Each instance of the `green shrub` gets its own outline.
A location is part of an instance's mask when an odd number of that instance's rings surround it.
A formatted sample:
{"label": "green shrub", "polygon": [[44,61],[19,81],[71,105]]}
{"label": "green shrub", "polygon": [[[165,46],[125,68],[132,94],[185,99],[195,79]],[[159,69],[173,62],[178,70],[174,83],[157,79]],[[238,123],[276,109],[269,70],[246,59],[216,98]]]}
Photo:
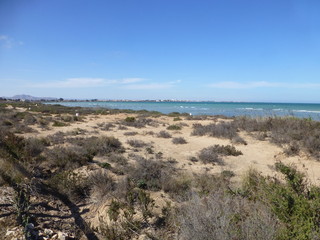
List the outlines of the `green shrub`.
{"label": "green shrub", "polygon": [[279,235],[279,239],[312,239],[320,234],[320,215],[319,211],[320,207],[320,188],[315,186],[310,186],[307,182],[304,175],[297,171],[294,167],[286,165],[280,162],[276,164],[276,169],[284,175],[286,182],[282,183],[276,179],[262,177],[262,176],[255,172],[250,172],[245,180],[243,190],[243,195],[251,199],[258,200],[269,205],[273,212],[279,219],[281,222],[283,227]]}
{"label": "green shrub", "polygon": [[136,118],[134,117],[126,117],[124,121],[128,123],[132,123],[136,121]]}
{"label": "green shrub", "polygon": [[54,121],[52,126],[55,127],[62,127],[67,126],[69,125],[65,123],[60,121]]}
{"label": "green shrub", "polygon": [[167,130],[181,130],[182,129],[181,126],[177,125],[171,125],[167,127]]}

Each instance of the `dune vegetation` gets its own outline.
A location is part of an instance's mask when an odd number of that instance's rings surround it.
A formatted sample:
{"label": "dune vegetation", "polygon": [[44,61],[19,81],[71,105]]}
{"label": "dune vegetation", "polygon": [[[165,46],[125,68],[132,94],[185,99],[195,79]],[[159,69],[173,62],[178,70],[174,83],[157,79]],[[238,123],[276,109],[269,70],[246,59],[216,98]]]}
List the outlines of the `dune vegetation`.
{"label": "dune vegetation", "polygon": [[320,123],[312,120],[289,117],[250,118],[246,117],[226,118],[219,116],[192,116],[175,113],[165,115],[155,112],[122,110],[74,108],[30,102],[1,102],[0,110],[0,239],[115,239],[184,239],[188,240],[225,239],[314,239],[320,239]]}

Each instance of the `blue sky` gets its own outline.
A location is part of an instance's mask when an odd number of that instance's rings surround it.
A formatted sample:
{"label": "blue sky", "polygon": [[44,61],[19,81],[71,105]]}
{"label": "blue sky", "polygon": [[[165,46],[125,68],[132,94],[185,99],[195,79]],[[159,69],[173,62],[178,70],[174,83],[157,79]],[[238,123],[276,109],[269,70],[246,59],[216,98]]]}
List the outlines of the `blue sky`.
{"label": "blue sky", "polygon": [[197,100],[291,102],[320,102],[320,1],[298,0],[213,0],[209,1],[169,0],[103,0],[57,0],[53,1],[35,0],[0,0],[0,96],[10,96],[23,93],[32,95],[71,98],[128,99],[174,99]]}

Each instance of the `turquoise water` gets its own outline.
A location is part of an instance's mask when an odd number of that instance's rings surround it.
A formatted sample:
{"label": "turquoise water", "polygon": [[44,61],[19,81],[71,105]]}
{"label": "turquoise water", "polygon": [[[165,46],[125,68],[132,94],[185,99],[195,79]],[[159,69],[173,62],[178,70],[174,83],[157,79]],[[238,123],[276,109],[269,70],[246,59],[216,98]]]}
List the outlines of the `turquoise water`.
{"label": "turquoise water", "polygon": [[[320,104],[285,103],[241,103],[219,102],[119,102],[107,101],[103,102],[97,101],[99,102],[62,102],[58,104],[66,106],[95,107],[118,109],[146,110],[151,111],[158,111],[166,114],[168,113],[175,112],[186,113],[194,115],[215,115],[236,116],[242,116],[242,115],[255,117],[260,116],[293,116],[303,118],[308,118],[310,117],[316,120],[320,120]],[[57,103],[49,103],[53,105]]]}

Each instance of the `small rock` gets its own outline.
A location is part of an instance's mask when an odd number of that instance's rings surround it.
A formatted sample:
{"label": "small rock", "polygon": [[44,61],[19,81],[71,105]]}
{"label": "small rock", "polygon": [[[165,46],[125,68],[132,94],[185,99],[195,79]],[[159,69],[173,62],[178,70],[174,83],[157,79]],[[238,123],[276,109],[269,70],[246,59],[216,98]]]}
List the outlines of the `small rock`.
{"label": "small rock", "polygon": [[11,235],[15,233],[16,232],[12,230],[8,230],[6,233],[6,237],[7,236]]}
{"label": "small rock", "polygon": [[30,223],[26,225],[26,228],[32,230],[30,229],[34,229],[34,224],[32,223]]}
{"label": "small rock", "polygon": [[61,240],[67,240],[68,236],[69,235],[63,232],[58,232],[58,239]]}
{"label": "small rock", "polygon": [[50,229],[44,229],[44,235],[49,236],[51,236],[53,233],[54,232]]}

